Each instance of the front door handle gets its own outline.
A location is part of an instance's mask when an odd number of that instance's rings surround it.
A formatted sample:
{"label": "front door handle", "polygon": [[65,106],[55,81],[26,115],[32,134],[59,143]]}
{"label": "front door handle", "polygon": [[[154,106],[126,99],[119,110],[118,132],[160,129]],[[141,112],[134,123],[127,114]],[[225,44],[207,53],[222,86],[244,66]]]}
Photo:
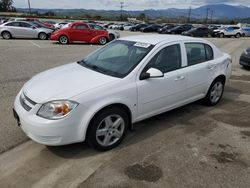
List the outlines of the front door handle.
{"label": "front door handle", "polygon": [[185,76],[181,75],[183,76],[177,76],[175,79],[175,81],[179,81],[185,79]]}

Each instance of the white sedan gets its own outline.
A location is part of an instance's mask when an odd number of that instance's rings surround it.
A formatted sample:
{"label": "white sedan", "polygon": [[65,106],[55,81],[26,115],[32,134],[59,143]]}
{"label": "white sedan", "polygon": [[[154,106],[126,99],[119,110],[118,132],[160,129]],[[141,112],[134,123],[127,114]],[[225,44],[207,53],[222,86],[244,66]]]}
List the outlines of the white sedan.
{"label": "white sedan", "polygon": [[143,35],[122,38],[114,41],[97,50],[79,62],[69,64],[40,73],[27,82],[18,94],[16,98],[13,111],[15,117],[25,133],[36,142],[47,145],[63,145],[71,143],[86,141],[97,149],[102,150],[112,149],[122,141],[128,129],[132,127],[134,123],[150,117],[193,102],[202,99],[210,106],[216,105],[222,97],[225,84],[231,74],[232,61],[230,56],[222,52],[210,42],[202,39],[181,36]]}

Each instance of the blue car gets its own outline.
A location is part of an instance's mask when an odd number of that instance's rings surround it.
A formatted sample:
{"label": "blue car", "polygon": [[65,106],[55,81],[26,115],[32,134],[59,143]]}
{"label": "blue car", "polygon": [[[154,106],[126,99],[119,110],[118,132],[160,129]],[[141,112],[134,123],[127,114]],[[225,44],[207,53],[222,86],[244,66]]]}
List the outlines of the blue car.
{"label": "blue car", "polygon": [[250,36],[250,27],[245,27],[243,28],[242,29],[243,34],[244,32],[244,36]]}

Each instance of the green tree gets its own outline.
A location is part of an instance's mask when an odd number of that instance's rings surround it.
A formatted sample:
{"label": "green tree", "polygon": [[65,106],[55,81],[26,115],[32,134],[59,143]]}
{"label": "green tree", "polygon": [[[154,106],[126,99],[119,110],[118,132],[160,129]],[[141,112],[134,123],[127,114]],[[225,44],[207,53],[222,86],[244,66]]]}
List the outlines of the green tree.
{"label": "green tree", "polygon": [[16,11],[15,7],[13,5],[13,0],[0,0],[0,11],[6,12],[15,11]]}

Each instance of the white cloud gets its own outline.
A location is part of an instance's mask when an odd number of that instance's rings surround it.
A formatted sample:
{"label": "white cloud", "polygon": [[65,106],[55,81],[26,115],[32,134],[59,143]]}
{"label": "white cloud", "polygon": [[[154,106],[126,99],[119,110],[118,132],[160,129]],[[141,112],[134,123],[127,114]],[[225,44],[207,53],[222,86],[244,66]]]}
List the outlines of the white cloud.
{"label": "white cloud", "polygon": [[[49,8],[53,9],[58,8],[66,8],[64,9],[73,8],[98,9],[119,9],[120,2],[123,1],[125,6],[124,8],[128,10],[135,10],[150,9],[150,8],[154,9],[177,8],[186,8],[190,6],[195,7],[204,5],[209,4],[223,3],[240,5],[249,6],[249,0],[135,0],[87,0],[34,0],[30,0],[32,7],[37,8]],[[14,4],[16,7],[27,8],[27,0],[14,0]]]}

